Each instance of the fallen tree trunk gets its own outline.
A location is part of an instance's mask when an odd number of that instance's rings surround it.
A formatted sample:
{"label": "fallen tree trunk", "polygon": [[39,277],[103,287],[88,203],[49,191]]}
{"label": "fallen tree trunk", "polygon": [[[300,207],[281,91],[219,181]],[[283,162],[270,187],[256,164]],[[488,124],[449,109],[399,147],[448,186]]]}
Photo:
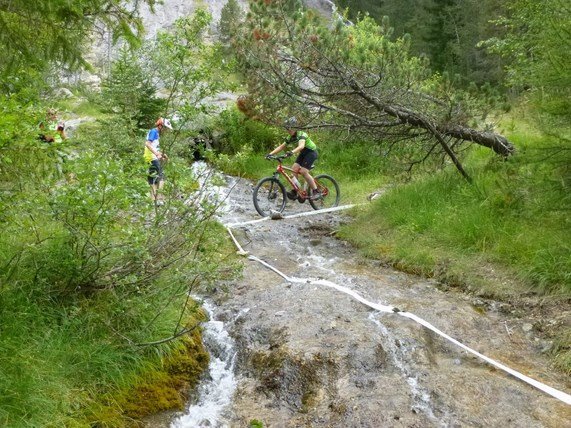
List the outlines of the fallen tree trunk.
{"label": "fallen tree trunk", "polygon": [[509,156],[515,152],[515,148],[512,143],[509,142],[507,138],[499,134],[489,131],[477,131],[477,130],[457,125],[451,125],[438,128],[439,131],[443,134],[454,138],[472,142],[490,148],[496,153],[503,156]]}
{"label": "fallen tree trunk", "polygon": [[474,143],[484,146],[493,150],[494,152],[503,156],[508,156],[514,153],[515,147],[503,135],[488,131],[479,131],[475,129],[456,124],[449,124],[439,125],[431,122],[417,113],[393,106],[382,106],[381,108],[390,115],[397,118],[404,124],[410,125],[430,131],[432,128],[441,134],[449,137]]}

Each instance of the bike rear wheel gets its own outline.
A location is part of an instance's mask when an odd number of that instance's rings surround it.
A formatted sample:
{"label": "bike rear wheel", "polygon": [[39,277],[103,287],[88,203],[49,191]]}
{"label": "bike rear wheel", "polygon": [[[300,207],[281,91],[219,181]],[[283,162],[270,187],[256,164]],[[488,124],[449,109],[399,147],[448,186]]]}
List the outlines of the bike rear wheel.
{"label": "bike rear wheel", "polygon": [[283,212],[286,204],[286,191],[284,185],[277,179],[273,177],[267,177],[260,180],[256,185],[253,192],[253,202],[257,212],[262,216],[266,217],[270,215],[272,211]]}
{"label": "bike rear wheel", "polygon": [[321,174],[314,177],[318,190],[321,190],[322,197],[315,200],[309,199],[311,206],[316,210],[334,207],[338,206],[340,198],[340,192],[339,185],[333,177],[325,174]]}

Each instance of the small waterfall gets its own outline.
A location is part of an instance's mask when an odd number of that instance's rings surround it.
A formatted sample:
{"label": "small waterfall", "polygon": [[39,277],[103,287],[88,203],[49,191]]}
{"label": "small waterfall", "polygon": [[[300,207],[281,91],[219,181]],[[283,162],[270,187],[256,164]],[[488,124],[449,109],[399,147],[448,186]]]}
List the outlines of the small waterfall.
{"label": "small waterfall", "polygon": [[234,374],[235,353],[233,341],[224,327],[224,323],[213,319],[212,306],[205,302],[202,307],[208,312],[210,320],[203,324],[204,328],[203,339],[206,347],[210,353],[209,374],[199,387],[199,398],[196,404],[190,405],[185,414],[175,419],[171,424],[171,428],[224,427],[220,421],[224,409],[231,403],[233,394],[236,388],[236,380]]}

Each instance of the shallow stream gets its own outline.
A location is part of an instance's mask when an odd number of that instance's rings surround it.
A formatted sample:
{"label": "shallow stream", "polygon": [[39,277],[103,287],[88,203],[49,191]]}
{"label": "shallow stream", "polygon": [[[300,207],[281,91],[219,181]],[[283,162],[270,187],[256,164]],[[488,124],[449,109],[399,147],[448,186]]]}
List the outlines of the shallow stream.
{"label": "shallow stream", "polygon": [[[571,407],[490,365],[418,324],[395,313],[374,310],[337,289],[321,285],[331,283],[350,290],[368,301],[416,314],[464,344],[524,374],[567,393],[571,390],[569,379],[553,370],[545,353],[550,345],[530,328],[526,314],[514,313],[510,306],[453,291],[444,291],[436,282],[403,273],[364,258],[351,246],[335,238],[335,230],[344,219],[342,212],[248,223],[259,218],[251,203],[251,183],[229,177],[227,184],[231,191],[220,219],[226,224],[234,224],[233,231],[242,248],[285,275],[280,275],[257,261],[245,259],[244,275],[211,295],[216,325],[232,339],[232,358],[219,365],[227,372],[216,381],[219,368],[211,367],[210,378],[220,386],[205,384],[201,398],[189,407],[189,414],[174,421],[173,426],[247,427],[257,421],[268,427],[571,427]],[[285,215],[311,211],[309,205],[289,202]],[[218,389],[231,394],[210,393]],[[211,418],[210,408],[216,408]]]}
{"label": "shallow stream", "polygon": [[230,405],[236,386],[236,380],[234,374],[234,366],[236,353],[233,340],[225,329],[224,322],[215,320],[212,304],[204,301],[203,308],[208,312],[209,320],[203,324],[203,339],[210,356],[210,361],[208,369],[208,375],[199,387],[197,402],[189,406],[184,415],[179,416],[174,419],[171,426],[175,428],[216,427],[223,411]]}

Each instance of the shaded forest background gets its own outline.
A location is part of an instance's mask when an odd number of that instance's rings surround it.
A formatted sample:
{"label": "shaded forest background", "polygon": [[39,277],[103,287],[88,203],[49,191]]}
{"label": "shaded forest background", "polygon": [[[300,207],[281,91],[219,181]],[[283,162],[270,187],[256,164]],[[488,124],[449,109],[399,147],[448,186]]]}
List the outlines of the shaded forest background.
{"label": "shaded forest background", "polygon": [[460,80],[465,84],[473,82],[479,85],[486,83],[492,85],[504,84],[506,61],[496,55],[491,55],[478,43],[505,34],[505,29],[497,25],[499,17],[505,16],[513,2],[485,0],[481,1],[471,0],[405,0],[401,1],[336,0],[340,9],[348,8],[349,19],[356,19],[361,14],[367,13],[380,23],[384,16],[389,16],[390,25],[394,28],[394,37],[402,37],[405,33],[411,36],[411,50],[415,55],[428,57],[433,70],[442,73],[446,72]]}

